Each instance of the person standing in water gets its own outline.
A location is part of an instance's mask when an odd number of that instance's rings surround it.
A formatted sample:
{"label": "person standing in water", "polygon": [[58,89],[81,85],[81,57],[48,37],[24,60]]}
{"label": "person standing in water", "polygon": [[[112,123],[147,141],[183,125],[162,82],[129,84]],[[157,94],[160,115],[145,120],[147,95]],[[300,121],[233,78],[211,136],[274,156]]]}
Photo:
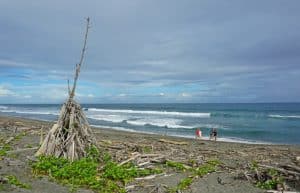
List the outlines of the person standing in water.
{"label": "person standing in water", "polygon": [[217,129],[216,128],[212,128],[211,132],[210,133],[210,140],[213,139],[216,141],[217,137]]}
{"label": "person standing in water", "polygon": [[200,139],[202,137],[202,133],[200,129],[201,128],[197,128],[195,132],[196,138],[196,139]]}

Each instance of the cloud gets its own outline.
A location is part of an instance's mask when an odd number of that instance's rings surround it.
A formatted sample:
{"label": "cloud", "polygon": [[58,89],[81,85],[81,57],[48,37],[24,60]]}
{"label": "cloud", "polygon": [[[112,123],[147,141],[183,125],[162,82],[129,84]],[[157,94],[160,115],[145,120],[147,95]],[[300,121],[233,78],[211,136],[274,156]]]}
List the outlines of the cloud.
{"label": "cloud", "polygon": [[[78,98],[83,101],[108,102],[118,102],[120,98],[126,102],[177,102],[179,98],[196,102],[246,102],[299,101],[300,94],[297,88],[300,78],[297,74],[300,70],[300,43],[299,2],[293,0],[283,3],[279,0],[255,1],[242,2],[238,1],[222,2],[214,0],[167,1],[142,1],[138,0],[110,1],[89,0],[85,2],[62,1],[54,0],[39,1],[31,0],[21,2],[2,0],[0,4],[1,9],[0,16],[0,43],[5,46],[0,47],[0,85],[10,85],[9,91],[21,96],[33,96],[25,101],[62,102],[66,96],[66,82],[73,79],[75,63],[78,63],[84,32],[84,19],[88,14],[91,18],[92,26],[89,36],[87,53],[79,79],[79,86],[83,87],[78,92]],[[22,101],[15,96],[11,101]],[[0,103],[9,100],[2,97]]]}
{"label": "cloud", "polygon": [[14,96],[16,94],[14,92],[9,89],[5,87],[0,85],[0,97]]}
{"label": "cloud", "polygon": [[0,59],[0,68],[1,66],[16,67],[26,67],[30,65],[22,62],[18,62],[11,60]]}

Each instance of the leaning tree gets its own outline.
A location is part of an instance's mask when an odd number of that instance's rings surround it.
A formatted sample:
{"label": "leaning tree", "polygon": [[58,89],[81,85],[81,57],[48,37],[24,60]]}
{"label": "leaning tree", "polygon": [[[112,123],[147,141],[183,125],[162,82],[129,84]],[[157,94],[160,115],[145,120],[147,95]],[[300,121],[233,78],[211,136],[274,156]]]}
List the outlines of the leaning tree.
{"label": "leaning tree", "polygon": [[93,134],[86,117],[79,103],[76,102],[74,98],[75,94],[76,86],[81,66],[82,65],[86,49],[86,46],[89,28],[90,19],[88,17],[87,22],[83,46],[79,63],[76,66],[76,68],[73,85],[71,90],[68,82],[68,91],[69,95],[66,101],[63,105],[61,109],[57,123],[55,123],[48,133],[35,155],[37,156],[42,155],[51,155],[57,157],[63,157],[68,159],[72,161],[86,156],[89,148],[96,145],[96,141]]}

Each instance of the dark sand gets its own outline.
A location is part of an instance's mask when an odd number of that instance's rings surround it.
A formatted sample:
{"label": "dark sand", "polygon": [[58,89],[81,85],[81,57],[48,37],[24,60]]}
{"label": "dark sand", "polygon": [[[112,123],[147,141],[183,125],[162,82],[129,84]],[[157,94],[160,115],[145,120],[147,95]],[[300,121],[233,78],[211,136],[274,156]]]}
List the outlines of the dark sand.
{"label": "dark sand", "polygon": [[[195,160],[202,163],[211,159],[218,159],[223,163],[223,167],[219,168],[217,172],[209,174],[201,178],[196,179],[188,189],[182,192],[230,193],[232,192],[255,193],[264,192],[266,191],[258,188],[246,180],[238,179],[237,178],[246,165],[254,160],[259,163],[268,165],[285,164],[293,164],[299,166],[300,146],[284,145],[271,145],[247,144],[212,141],[208,141],[165,136],[126,132],[107,129],[94,128],[94,132],[98,141],[103,145],[104,149],[109,151],[116,161],[121,161],[130,157],[131,153],[137,151],[143,151],[144,148],[151,149],[151,153],[170,155],[170,159],[185,163],[189,160]],[[37,178],[32,176],[29,162],[27,157],[33,156],[36,150],[33,149],[22,152],[14,153],[4,157],[0,162],[0,176],[12,175],[16,175],[20,181],[28,183],[33,187],[29,190],[10,186],[6,186],[2,192],[19,192],[50,193],[54,192],[59,193],[69,192],[68,187],[49,181],[47,177]],[[0,117],[0,134],[2,141],[25,131],[26,135],[21,137],[19,140],[15,140],[11,143],[14,150],[18,149],[35,147],[39,146],[40,136],[40,128],[43,126],[46,133],[53,123],[26,119],[7,117]],[[140,182],[141,186],[133,189],[129,192],[149,192],[154,188],[146,185],[151,185],[164,184],[170,187],[174,187],[183,178],[190,174],[183,172],[169,171],[168,176],[162,176]],[[160,142],[160,138],[175,141],[184,142],[188,145],[177,145]],[[120,149],[105,147],[105,143],[107,146],[120,147],[124,147]],[[89,190],[79,189],[78,192],[93,192]],[[299,187],[293,187],[292,190],[299,190]],[[17,127],[16,133],[14,133],[15,127]]]}

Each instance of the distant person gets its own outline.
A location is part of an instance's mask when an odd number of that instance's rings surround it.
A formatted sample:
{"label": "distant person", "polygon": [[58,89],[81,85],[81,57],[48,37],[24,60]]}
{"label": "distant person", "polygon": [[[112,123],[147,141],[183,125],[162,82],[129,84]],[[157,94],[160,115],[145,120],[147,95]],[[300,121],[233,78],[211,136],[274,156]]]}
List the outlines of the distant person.
{"label": "distant person", "polygon": [[202,137],[202,133],[200,129],[198,127],[195,132],[196,138],[196,139],[200,139]]}
{"label": "distant person", "polygon": [[210,133],[210,140],[214,139],[216,142],[217,136],[217,129],[216,128],[212,128],[211,132]]}

